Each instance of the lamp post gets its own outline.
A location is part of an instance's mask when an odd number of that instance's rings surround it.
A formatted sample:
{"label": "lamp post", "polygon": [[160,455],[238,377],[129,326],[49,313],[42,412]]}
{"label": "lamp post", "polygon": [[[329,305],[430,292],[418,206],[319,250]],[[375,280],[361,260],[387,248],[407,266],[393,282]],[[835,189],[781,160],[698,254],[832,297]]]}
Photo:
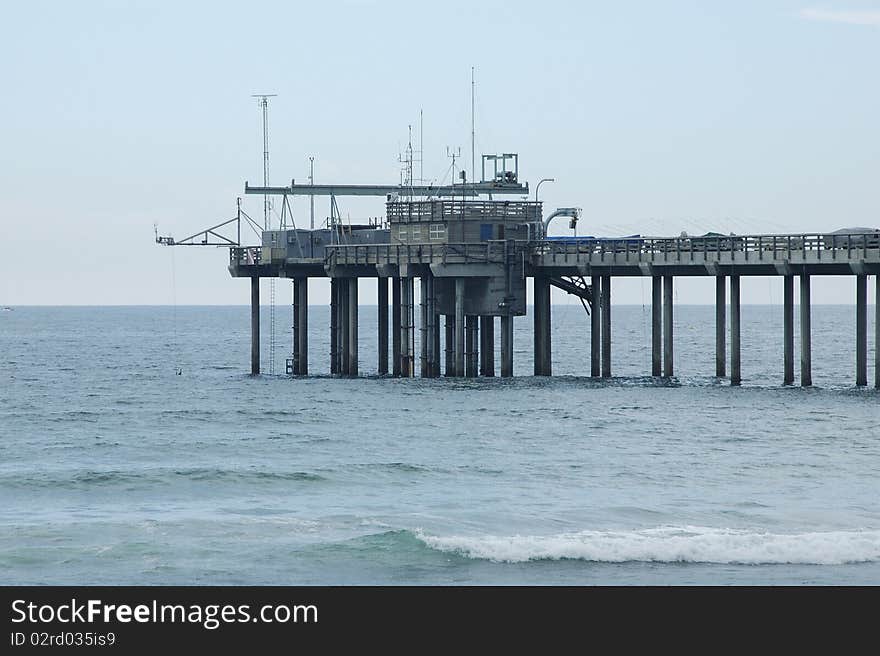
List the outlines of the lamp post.
{"label": "lamp post", "polygon": [[[555,182],[555,178],[546,178],[542,179],[537,183],[535,191],[535,203],[538,204],[538,194],[541,184],[545,182]],[[536,233],[543,230],[539,229],[540,222],[536,220]],[[541,236],[544,237],[543,233]]]}

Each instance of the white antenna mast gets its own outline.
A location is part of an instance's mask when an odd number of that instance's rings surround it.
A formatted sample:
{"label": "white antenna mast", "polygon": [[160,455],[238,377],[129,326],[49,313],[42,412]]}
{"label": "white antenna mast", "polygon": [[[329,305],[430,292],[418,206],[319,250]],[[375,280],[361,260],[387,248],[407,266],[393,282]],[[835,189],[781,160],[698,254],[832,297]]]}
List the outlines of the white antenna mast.
{"label": "white antenna mast", "polygon": [[474,69],[472,65],[471,94],[471,124],[472,122],[471,139],[472,162],[471,179],[472,183],[475,183],[475,106],[475,92]]}
{"label": "white antenna mast", "polygon": [[[314,195],[310,195],[310,229],[314,231]],[[310,176],[309,174],[310,185],[314,186],[314,156],[309,156],[310,168]]]}
{"label": "white antenna mast", "polygon": [[[251,96],[259,99],[259,105],[262,110],[263,142],[263,179],[264,187],[268,187],[269,183],[269,156],[268,133],[268,98],[277,96],[277,94],[254,94]],[[270,203],[268,194],[264,194],[264,230],[268,230],[270,222]]]}

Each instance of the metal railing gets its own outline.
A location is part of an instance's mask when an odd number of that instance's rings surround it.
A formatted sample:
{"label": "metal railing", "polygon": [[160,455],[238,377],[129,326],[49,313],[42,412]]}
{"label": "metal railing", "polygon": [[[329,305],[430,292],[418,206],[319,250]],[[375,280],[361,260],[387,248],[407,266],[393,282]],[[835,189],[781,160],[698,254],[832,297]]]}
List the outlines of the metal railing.
{"label": "metal railing", "polygon": [[[488,241],[483,242],[452,244],[447,243],[437,244],[433,243],[415,244],[364,244],[328,245],[325,250],[325,263],[332,265],[368,265],[405,263],[416,264],[444,263],[503,263],[505,256],[505,241]],[[527,242],[518,242],[524,246]]]}
{"label": "metal railing", "polygon": [[522,201],[475,201],[437,200],[435,201],[389,202],[386,206],[386,215],[388,222],[443,221],[450,219],[490,217],[496,219],[513,219],[523,221],[535,221],[541,217],[541,203]]}
{"label": "metal railing", "polygon": [[262,247],[234,247],[230,249],[230,265],[241,266],[251,266],[260,264],[262,257]]}

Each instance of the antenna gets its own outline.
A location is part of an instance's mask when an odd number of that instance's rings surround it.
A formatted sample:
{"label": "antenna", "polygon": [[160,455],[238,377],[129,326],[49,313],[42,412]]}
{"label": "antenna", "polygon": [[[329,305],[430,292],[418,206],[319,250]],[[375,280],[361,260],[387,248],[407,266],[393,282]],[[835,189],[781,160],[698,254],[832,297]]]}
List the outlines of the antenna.
{"label": "antenna", "polygon": [[474,68],[472,65],[471,72],[472,74],[471,79],[471,146],[472,163],[471,174],[472,183],[475,181],[475,91]]}
{"label": "antenna", "polygon": [[461,150],[460,146],[453,149],[448,146],[446,148],[447,153],[447,157],[451,158],[452,162],[452,171],[453,177],[452,184],[455,185],[455,165],[456,159],[461,157]]}
{"label": "antenna", "polygon": [[[269,183],[269,159],[268,136],[268,98],[277,96],[277,94],[252,94],[252,97],[258,98],[258,104],[262,110],[263,142],[263,178],[264,187],[268,187]],[[268,194],[264,194],[264,230],[268,230],[270,221],[270,203]]]}
{"label": "antenna", "polygon": [[[310,195],[310,229],[313,230],[315,229],[314,220],[314,195]],[[309,156],[310,168],[309,180],[311,185],[314,186],[314,156]]]}
{"label": "antenna", "polygon": [[424,186],[425,182],[423,171],[424,147],[423,140],[423,112],[420,107],[420,118],[419,139],[420,143],[419,148],[419,183]]}

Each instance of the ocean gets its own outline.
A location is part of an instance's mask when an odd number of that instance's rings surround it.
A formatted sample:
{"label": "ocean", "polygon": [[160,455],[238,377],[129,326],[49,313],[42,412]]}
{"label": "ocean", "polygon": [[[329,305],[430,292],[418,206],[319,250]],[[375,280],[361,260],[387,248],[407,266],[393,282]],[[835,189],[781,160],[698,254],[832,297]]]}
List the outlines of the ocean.
{"label": "ocean", "polygon": [[[880,584],[880,393],[854,387],[854,308],[845,305],[813,307],[813,388],[782,387],[782,309],[774,306],[743,306],[743,387],[733,388],[714,374],[714,308],[679,305],[675,307],[676,378],[656,381],[650,374],[650,306],[614,306],[612,380],[589,379],[589,320],[578,302],[553,306],[553,378],[532,377],[531,316],[515,321],[515,379],[401,379],[376,376],[376,307],[361,307],[360,379],[329,377],[329,309],[310,307],[310,364],[314,377],[295,379],[283,375],[290,346],[290,306],[276,308],[276,374],[251,378],[249,372],[249,307],[19,307],[0,314],[0,580],[5,584],[624,584]],[[270,315],[263,307],[263,370],[268,372]]]}

